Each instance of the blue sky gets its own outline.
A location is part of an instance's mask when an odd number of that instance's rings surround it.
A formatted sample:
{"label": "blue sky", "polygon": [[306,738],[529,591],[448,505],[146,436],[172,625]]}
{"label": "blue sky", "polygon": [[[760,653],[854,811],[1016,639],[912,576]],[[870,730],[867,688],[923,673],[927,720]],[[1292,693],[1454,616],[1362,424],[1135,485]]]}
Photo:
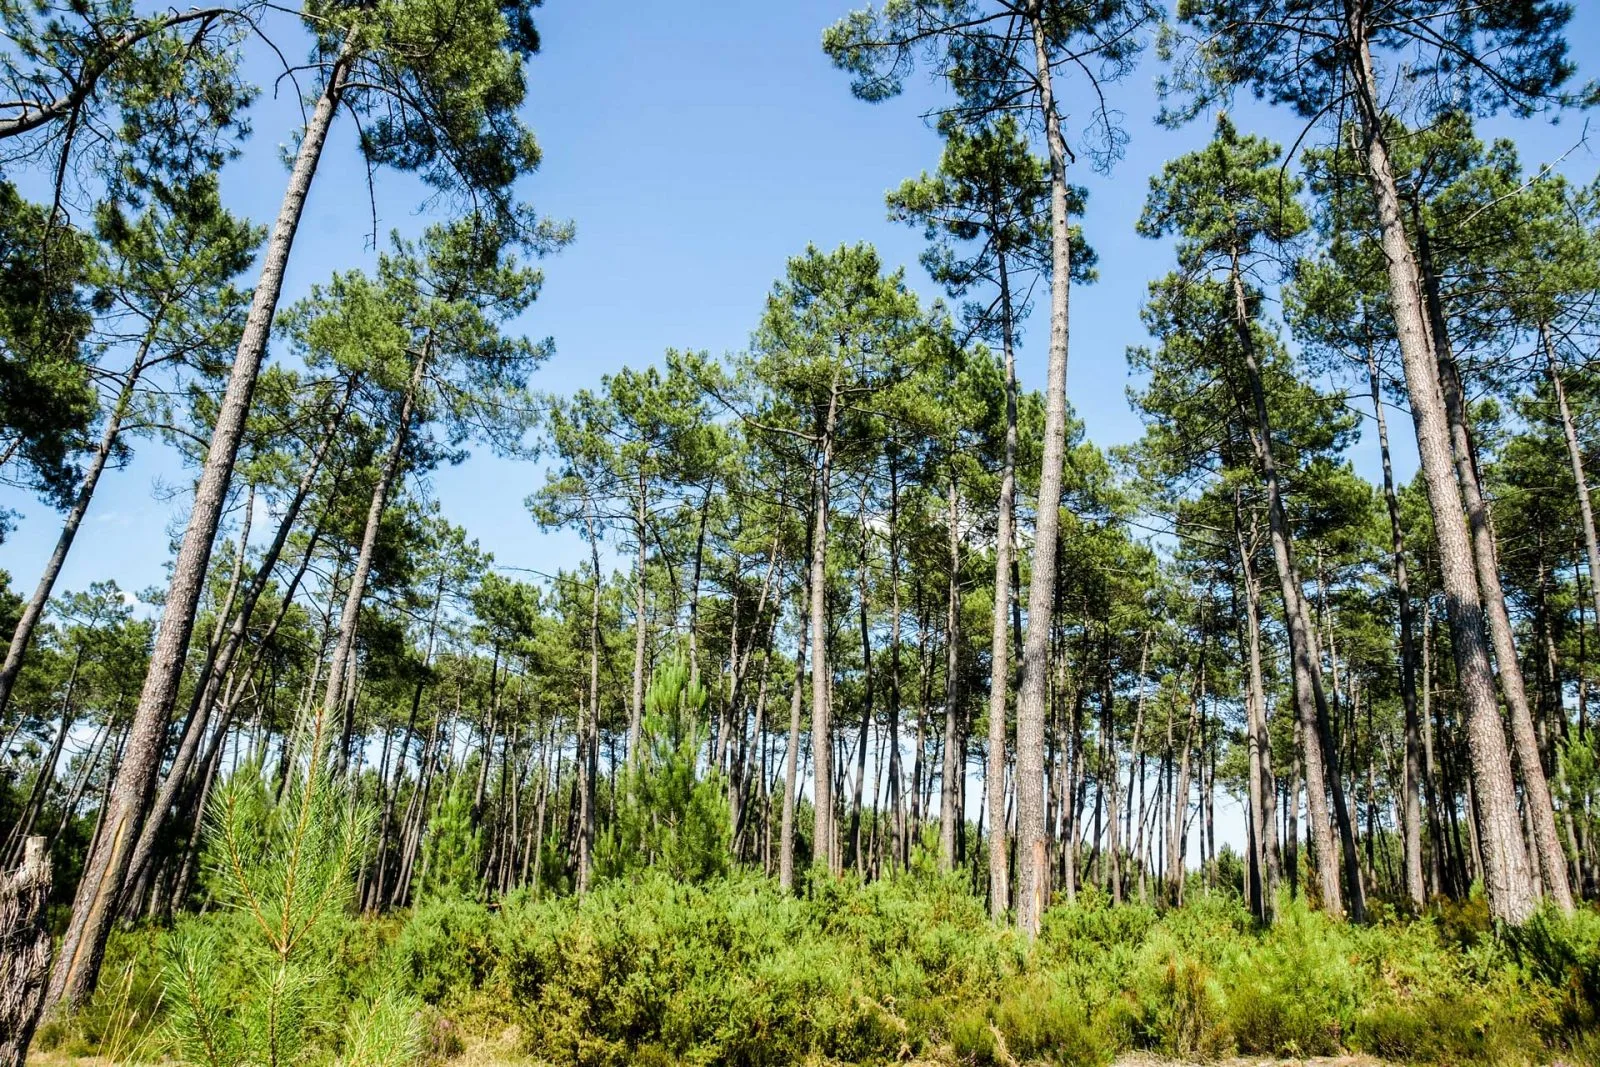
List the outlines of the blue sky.
{"label": "blue sky", "polygon": [[[515,325],[533,337],[553,336],[557,350],[534,385],[558,394],[593,385],[608,371],[658,360],[668,346],[730,352],[745,345],[767,289],[804,245],[873,241],[889,264],[906,264],[912,284],[930,298],[938,294],[916,263],[921,234],[885,219],[883,192],[936,162],[940,141],[921,118],[935,90],[919,76],[905,98],[877,106],[857,102],[819,48],[820,35],[854,0],[652,2],[552,0],[537,14],[545,51],[531,63],[527,120],[540,137],[546,160],[523,191],[543,213],[576,222],[576,243],[546,262],[547,284],[540,299]],[[1150,173],[1208,138],[1209,121],[1171,132],[1153,125],[1155,58],[1111,91],[1130,135],[1126,157],[1106,176],[1081,167],[1074,177],[1091,191],[1085,231],[1099,254],[1099,283],[1074,293],[1069,393],[1093,440],[1106,446],[1137,438],[1141,426],[1126,402],[1126,346],[1144,340],[1137,313],[1148,281],[1169,268],[1169,250],[1132,233]],[[189,476],[159,444],[143,443],[132,465],[107,477],[57,590],[72,590],[108,576],[133,590],[164,584],[171,539],[187,515]],[[547,571],[579,561],[576,539],[537,531],[521,501],[543,478],[538,466],[480,454],[462,465],[437,472],[431,484],[447,515],[494,553],[500,565]],[[286,303],[331,273],[372,262],[366,182],[346,119],[330,143],[300,231],[285,288]],[[253,113],[254,136],[225,175],[224,192],[234,210],[262,222],[274,216],[286,173],[278,158],[300,115],[290,95],[271,96],[272,68],[264,51],[251,61],[266,91]],[[0,562],[19,586],[31,587],[58,529],[50,511],[13,490],[0,502],[23,513],[17,529],[0,548]],[[416,211],[424,192],[405,175],[378,174],[379,231],[417,232],[429,219]],[[1496,122],[1494,132],[1515,132],[1529,167],[1567,151],[1579,137],[1580,119],[1561,124]],[[1299,132],[1291,116],[1250,105],[1234,114],[1240,126],[1288,142]],[[1026,387],[1043,387],[1043,314],[1038,314],[1023,341],[1019,367]],[[1569,36],[1581,63],[1600,45],[1600,12],[1582,4]],[[1562,168],[1581,179],[1596,173],[1595,147],[1580,147]],[[1070,124],[1086,113],[1070,84],[1063,92]],[[1370,441],[1357,448],[1357,465],[1374,470]],[[301,49],[290,24],[280,42],[291,56]],[[1406,473],[1405,420],[1395,431]]]}

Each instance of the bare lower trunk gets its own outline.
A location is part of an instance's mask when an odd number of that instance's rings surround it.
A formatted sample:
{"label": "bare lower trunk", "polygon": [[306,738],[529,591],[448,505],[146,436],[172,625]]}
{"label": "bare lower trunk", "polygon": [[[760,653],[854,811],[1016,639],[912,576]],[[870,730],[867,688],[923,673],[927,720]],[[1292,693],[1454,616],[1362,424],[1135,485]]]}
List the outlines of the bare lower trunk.
{"label": "bare lower trunk", "polygon": [[[1250,434],[1267,496],[1270,540],[1284,606],[1295,707],[1301,727],[1307,790],[1307,815],[1324,907],[1337,916],[1346,909],[1339,876],[1339,851],[1334,843],[1335,821],[1327,800],[1332,789],[1339,814],[1343,814],[1342,791],[1330,742],[1327,705],[1320,665],[1297,567],[1273,449],[1271,425],[1237,258],[1230,275],[1234,298],[1234,321],[1246,366],[1253,417]],[[1345,835],[1344,863],[1350,893],[1349,902],[1352,918],[1362,918],[1362,892],[1353,839],[1349,833],[1347,817],[1337,820]]]}
{"label": "bare lower trunk", "polygon": [[[162,824],[186,781],[221,686],[245,640],[255,607],[264,593],[313,486],[328,451],[336,437],[355,386],[354,380],[324,431],[280,521],[275,536],[265,552],[231,622],[225,642],[209,655],[189,709],[189,724],[158,791],[134,849],[124,887],[125,892],[141,877],[152,855]],[[248,536],[249,515],[248,507],[240,543],[241,566]],[[219,613],[219,625],[229,619],[226,611]],[[282,615],[271,627],[274,633]]]}
{"label": "bare lower trunk", "polygon": [[810,622],[814,799],[813,862],[821,864],[831,872],[835,865],[833,814],[833,781],[830,673],[827,653],[826,552],[834,432],[838,416],[839,384],[836,373],[831,389],[819,451],[819,465],[813,491],[813,523],[810,540],[808,611]]}
{"label": "bare lower trunk", "polygon": [[1363,138],[1363,152],[1376,207],[1389,277],[1390,300],[1402,355],[1422,469],[1433,516],[1443,582],[1449,613],[1481,831],[1485,882],[1492,915],[1516,925],[1530,916],[1536,903],[1522,835],[1513,776],[1498,708],[1486,641],[1482,603],[1460,493],[1452,466],[1450,436],[1420,289],[1418,271],[1402,215],[1400,198],[1385,144],[1363,7],[1349,6],[1350,34],[1355,43],[1351,72]]}
{"label": "bare lower trunk", "polygon": [[321,714],[340,716],[340,743],[334,757],[335,770],[342,775],[348,767],[354,715],[355,642],[360,609],[370,571],[383,516],[400,477],[410,425],[430,359],[432,343],[430,336],[418,356],[400,406],[393,438],[372,492],[356,562],[348,586],[339,624],[338,637],[330,662]]}
{"label": "bare lower trunk", "polygon": [[646,570],[647,562],[647,540],[646,483],[642,468],[638,480],[639,496],[636,503],[635,528],[637,548],[635,583],[635,642],[629,726],[627,744],[627,763],[630,770],[637,765],[641,736],[645,681],[645,670],[648,636]]}
{"label": "bare lower trunk", "polygon": [[1417,235],[1422,255],[1421,266],[1441,389],[1459,484],[1466,507],[1472,551],[1501,689],[1509,713],[1513,752],[1522,776],[1527,821],[1531,823],[1538,867],[1545,891],[1564,912],[1573,908],[1564,852],[1555,822],[1553,803],[1541,757],[1501,581],[1489,506],[1482,492],[1462,383],[1448,340],[1443,312],[1429,255],[1426,231],[1419,226]]}
{"label": "bare lower trunk", "polygon": [[1562,378],[1560,374],[1548,327],[1543,326],[1542,333],[1548,364],[1549,375],[1556,397],[1569,459],[1574,479],[1585,541],[1585,548],[1590,577],[1590,592],[1593,599],[1597,619],[1600,619],[1600,540],[1597,540],[1596,528],[1582,453]]}
{"label": "bare lower trunk", "polygon": [[1411,597],[1406,559],[1404,534],[1392,469],[1385,415],[1376,360],[1368,350],[1367,361],[1382,463],[1384,494],[1392,534],[1392,565],[1397,597],[1400,634],[1400,681],[1404,715],[1405,748],[1400,807],[1406,893],[1414,907],[1420,908],[1427,902],[1422,857],[1421,810],[1422,750],[1416,679],[1415,613]]}
{"label": "bare lower trunk", "polygon": [[784,788],[780,828],[779,857],[779,883],[781,891],[790,892],[794,885],[794,841],[798,780],[798,765],[803,705],[804,680],[807,668],[806,651],[809,626],[809,611],[807,590],[803,586],[800,595],[800,625],[797,640],[794,681],[791,699],[790,716],[784,768]]}
{"label": "bare lower trunk", "polygon": [[991,916],[998,922],[1009,908],[1009,854],[1005,807],[1006,794],[1008,691],[1010,675],[1008,619],[1015,501],[1015,462],[1017,443],[1017,387],[1011,319],[1011,295],[1003,252],[999,258],[1004,365],[1006,388],[1006,431],[998,504],[989,703],[989,760],[986,786],[991,819],[989,851],[989,887]]}
{"label": "bare lower trunk", "polygon": [[188,525],[175,564],[152,657],[115,786],[109,796],[103,831],[86,861],[47,996],[47,1008],[60,1003],[71,1009],[83,1005],[96,984],[116,901],[158,768],[168,720],[180,681],[211,552],[271,327],[291,246],[329,128],[336,113],[357,44],[353,35],[335,62],[326,85],[305,128],[217,418]]}
{"label": "bare lower trunk", "polygon": [[1067,151],[1053,94],[1044,14],[1039,0],[1031,0],[1028,7],[1039,87],[1039,105],[1044,118],[1051,171],[1051,232],[1052,250],[1050,335],[1046,396],[1046,414],[1033,562],[1028,601],[1028,627],[1020,665],[1015,769],[1017,808],[1016,922],[1026,937],[1038,934],[1045,905],[1048,872],[1044,769],[1044,732],[1050,664],[1050,622],[1054,591],[1066,424],[1066,384],[1069,336],[1069,293],[1071,281],[1071,233],[1068,212]]}
{"label": "bare lower trunk", "polygon": [[943,870],[953,870],[957,861],[958,829],[964,819],[961,808],[962,782],[965,768],[966,740],[962,727],[959,688],[960,603],[959,578],[959,499],[953,471],[948,491],[947,517],[948,575],[946,602],[946,665],[945,716],[940,815],[940,863]]}
{"label": "bare lower trunk", "polygon": [[1271,767],[1271,754],[1262,666],[1260,627],[1260,583],[1255,569],[1253,547],[1245,540],[1242,523],[1235,512],[1236,535],[1246,600],[1245,618],[1249,668],[1246,701],[1246,736],[1248,749],[1251,847],[1258,893],[1257,913],[1264,921],[1272,918],[1280,869],[1276,837],[1276,786]]}

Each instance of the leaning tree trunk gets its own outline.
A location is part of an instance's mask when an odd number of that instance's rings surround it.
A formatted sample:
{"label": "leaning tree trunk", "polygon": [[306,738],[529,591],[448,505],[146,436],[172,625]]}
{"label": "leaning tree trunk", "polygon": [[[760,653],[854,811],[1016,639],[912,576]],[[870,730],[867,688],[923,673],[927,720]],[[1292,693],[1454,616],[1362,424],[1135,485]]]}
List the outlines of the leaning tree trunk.
{"label": "leaning tree trunk", "polygon": [[47,994],[46,1006],[81,1007],[96,984],[112,920],[134,840],[144,820],[150,789],[157,775],[172,706],[177,694],[210,556],[282,286],[284,272],[311,182],[359,46],[353,34],[335,61],[325,87],[307,123],[268,247],[200,478],[189,522],[177,557],[149,667],[116,781],[108,798],[102,832],[88,856]]}
{"label": "leaning tree trunk", "polygon": [[1414,907],[1420,909],[1427,901],[1422,859],[1421,809],[1422,749],[1416,680],[1415,613],[1411,598],[1403,529],[1393,474],[1377,362],[1369,350],[1367,361],[1381,456],[1385,500],[1392,533],[1392,566],[1397,596],[1400,633],[1400,680],[1404,717],[1404,763],[1401,801],[1403,861],[1407,894]]}
{"label": "leaning tree trunk", "polygon": [[24,1067],[27,1051],[42,1008],[50,961],[51,940],[43,912],[51,885],[51,863],[44,836],[26,837],[23,863],[13,875],[0,872],[0,1067]]}
{"label": "leaning tree trunk", "polygon": [[382,519],[401,473],[408,434],[432,352],[433,338],[430,334],[422,347],[402,398],[393,440],[372,492],[361,543],[342,609],[336,645],[330,662],[321,714],[338,713],[341,721],[340,745],[335,757],[335,769],[342,775],[348,766],[354,711],[355,642],[361,604],[370,572]]}
{"label": "leaning tree trunk", "polygon": [[26,652],[93,497],[100,479],[115,448],[139,378],[144,368],[153,336],[153,330],[147,333],[129,370],[105,424],[100,441],[81,479],[77,493],[65,518],[55,546],[33,594],[16,624],[0,673],[0,721],[3,721]]}
{"label": "leaning tree trunk", "polygon": [[1466,725],[1488,899],[1493,917],[1514,924],[1523,923],[1537,906],[1518,812],[1514,779],[1499,712],[1485,634],[1485,622],[1462,500],[1452,465],[1450,435],[1420,288],[1420,281],[1385,140],[1363,4],[1348,7],[1349,33],[1355,44],[1350,60],[1367,174],[1374,198],[1389,278],[1389,291],[1402,358],[1423,474],[1433,518]]}
{"label": "leaning tree trunk", "polygon": [[1028,600],[1028,627],[1020,666],[1015,767],[1017,824],[1016,923],[1025,936],[1038,934],[1045,905],[1048,868],[1044,770],[1044,739],[1050,652],[1050,622],[1054,590],[1066,428],[1066,381],[1068,360],[1071,235],[1068,210],[1067,151],[1054,99],[1042,3],[1031,0],[1027,10],[1033,38],[1040,100],[1049,151],[1051,182],[1051,316],[1046,398],[1046,414],[1032,572]]}
{"label": "leaning tree trunk", "polygon": [[[356,384],[352,379],[343,399],[321,437],[281,519],[273,539],[264,554],[232,620],[226,640],[216,655],[209,657],[190,706],[188,724],[139,835],[124,882],[124,895],[138,882],[150,860],[160,832],[181,787],[185,783],[220,690],[247,635],[255,608],[269,585],[273,573],[337,434]],[[240,550],[241,558],[248,536],[242,533]]]}
{"label": "leaning tree trunk", "polygon": [[1600,540],[1597,540],[1596,528],[1582,453],[1575,426],[1547,326],[1541,326],[1548,365],[1549,376],[1556,396],[1570,464],[1572,469],[1583,529],[1590,580],[1590,591],[1594,601],[1596,618],[1600,620]]}

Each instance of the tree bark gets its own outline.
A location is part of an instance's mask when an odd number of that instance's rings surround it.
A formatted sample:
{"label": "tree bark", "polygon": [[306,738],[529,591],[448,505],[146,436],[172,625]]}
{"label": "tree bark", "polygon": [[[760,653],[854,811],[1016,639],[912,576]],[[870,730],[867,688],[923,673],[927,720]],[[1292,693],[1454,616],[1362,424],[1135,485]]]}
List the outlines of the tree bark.
{"label": "tree bark", "polygon": [[1432,266],[1426,229],[1419,222],[1417,232],[1425,299],[1458,480],[1466,509],[1473,556],[1500,685],[1509,712],[1513,752],[1522,775],[1527,820],[1532,826],[1538,869],[1546,892],[1565,913],[1574,908],[1564,854],[1555,822],[1553,803],[1539,748],[1500,577],[1491,516],[1478,471],[1463,385],[1448,337],[1437,280]]}
{"label": "tree bark", "polygon": [[25,839],[23,863],[15,873],[0,872],[0,1067],[24,1067],[33,1032],[40,1017],[50,962],[51,940],[43,915],[53,877],[45,837],[33,836]]}
{"label": "tree bark", "polygon": [[1010,286],[1004,250],[997,251],[1000,286],[1000,303],[1006,396],[1006,427],[998,506],[991,650],[989,709],[989,759],[986,785],[991,816],[989,859],[989,888],[991,917],[997,921],[1003,918],[1009,906],[1009,846],[1005,813],[1007,754],[1008,689],[1010,681],[1008,614],[1011,598],[1010,586],[1015,505],[1015,466],[1017,443],[1017,391]]}
{"label": "tree bark", "polygon": [[[1301,730],[1307,790],[1307,815],[1324,907],[1335,915],[1344,913],[1345,903],[1339,880],[1339,852],[1334,842],[1335,816],[1345,839],[1343,862],[1348,886],[1351,917],[1359,921],[1365,911],[1358,864],[1331,742],[1326,695],[1308,611],[1294,557],[1292,541],[1272,445],[1272,433],[1261,370],[1255,346],[1237,254],[1229,274],[1234,300],[1234,321],[1248,378],[1253,418],[1250,435],[1267,496],[1270,540],[1285,608],[1294,699]],[[1335,809],[1330,813],[1328,799],[1331,789]]]}
{"label": "tree bark", "polygon": [[4,721],[9,702],[26,653],[104,471],[115,448],[139,378],[144,368],[153,336],[153,330],[146,334],[104,425],[101,438],[80,483],[77,493],[65,518],[55,546],[32,596],[24,608],[13,633],[0,673],[0,721]]}
{"label": "tree bark", "polygon": [[1485,884],[1492,915],[1515,926],[1530,917],[1536,904],[1518,813],[1513,775],[1497,705],[1485,636],[1485,623],[1462,501],[1452,468],[1450,436],[1421,294],[1419,275],[1402,214],[1401,203],[1386,144],[1363,5],[1350,4],[1347,11],[1349,37],[1355,44],[1349,59],[1368,179],[1374,196],[1389,279],[1390,302],[1395,319],[1423,473],[1429,497],[1451,627],[1481,826]]}
{"label": "tree bark", "polygon": [[1391,530],[1393,575],[1396,589],[1400,640],[1400,684],[1404,714],[1404,759],[1401,802],[1402,842],[1406,892],[1414,907],[1420,910],[1426,904],[1426,890],[1423,870],[1421,820],[1422,744],[1416,678],[1415,610],[1412,601],[1405,552],[1405,540],[1392,468],[1378,366],[1370,348],[1366,355],[1382,465],[1384,494]]}
{"label": "tree bark", "polygon": [[1017,796],[1017,855],[1016,924],[1026,937],[1038,934],[1045,906],[1048,869],[1044,769],[1044,739],[1050,652],[1050,621],[1054,590],[1066,428],[1066,385],[1069,338],[1069,296],[1071,280],[1071,233],[1068,209],[1067,150],[1053,91],[1042,0],[1029,0],[1027,14],[1033,37],[1040,108],[1044,121],[1051,173],[1051,310],[1045,423],[1033,566],[1028,597],[1028,629],[1023,649],[1018,693],[1015,773]]}
{"label": "tree bark", "polygon": [[47,1010],[62,1002],[69,1009],[83,1005],[96,983],[117,898],[158,767],[168,719],[177,691],[212,548],[279,297],[290,250],[317,164],[359,45],[354,34],[347,39],[307,123],[268,247],[196,492],[192,514],[176,560],[151,661],[117,780],[108,800],[104,831],[88,856],[46,998]]}
{"label": "tree bark", "polygon": [[956,480],[952,469],[947,496],[947,554],[948,577],[946,600],[946,658],[945,719],[941,789],[940,826],[940,865],[944,871],[954,870],[957,860],[958,828],[965,819],[961,809],[963,792],[962,787],[966,761],[966,735],[962,728],[959,686],[960,612],[959,567],[960,563],[959,502]]}
{"label": "tree bark", "polygon": [[814,794],[813,863],[822,863],[829,872],[834,871],[835,855],[833,821],[833,781],[830,676],[827,648],[826,615],[826,550],[834,440],[839,404],[839,379],[836,371],[831,387],[819,448],[819,463],[813,488],[813,524],[810,538],[809,585],[812,703],[812,731]]}

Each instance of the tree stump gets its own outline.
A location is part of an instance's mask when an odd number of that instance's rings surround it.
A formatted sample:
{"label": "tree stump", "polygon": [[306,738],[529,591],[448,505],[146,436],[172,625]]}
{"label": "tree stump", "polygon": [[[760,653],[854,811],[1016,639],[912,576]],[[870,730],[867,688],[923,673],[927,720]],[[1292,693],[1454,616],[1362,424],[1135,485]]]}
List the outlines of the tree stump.
{"label": "tree stump", "polygon": [[43,924],[44,907],[51,884],[51,865],[46,838],[32,835],[26,840],[23,864],[10,875],[0,875],[0,1067],[22,1067],[39,1016],[49,972],[52,942]]}

